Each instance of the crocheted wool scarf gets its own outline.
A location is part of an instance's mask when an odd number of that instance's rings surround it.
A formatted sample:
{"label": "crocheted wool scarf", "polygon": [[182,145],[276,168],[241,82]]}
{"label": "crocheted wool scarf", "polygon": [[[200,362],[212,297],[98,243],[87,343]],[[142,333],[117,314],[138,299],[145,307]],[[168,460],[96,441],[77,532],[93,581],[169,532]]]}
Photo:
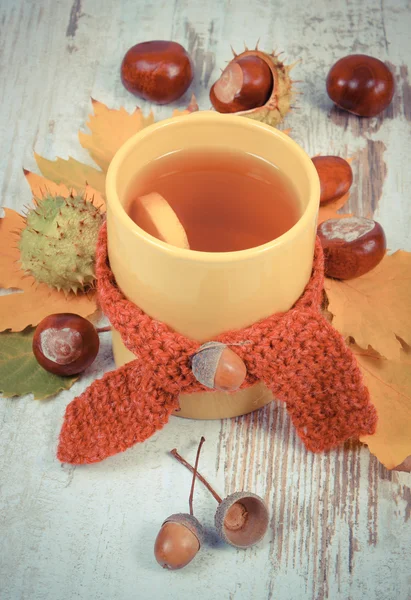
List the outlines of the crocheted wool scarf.
{"label": "crocheted wool scarf", "polygon": [[[247,376],[242,388],[263,380],[276,399],[286,403],[287,410],[300,437],[309,450],[317,452],[331,449],[351,437],[375,433],[377,416],[355,358],[342,337],[320,313],[323,285],[323,256],[320,243],[317,239],[312,275],[302,295],[289,311],[271,316],[243,329],[222,334],[216,340],[228,345],[248,341],[234,349],[247,366]],[[100,230],[96,259],[96,270],[100,303],[112,326],[119,332],[126,347],[135,354],[136,359],[97,380],[67,406],[57,453],[60,462],[78,464],[98,462],[147,439],[167,423],[172,412],[179,408],[178,394],[209,391],[194,378],[190,367],[192,355],[198,350],[200,344],[172,330],[169,326],[150,317],[126,298],[118,287],[108,263],[106,224]]]}

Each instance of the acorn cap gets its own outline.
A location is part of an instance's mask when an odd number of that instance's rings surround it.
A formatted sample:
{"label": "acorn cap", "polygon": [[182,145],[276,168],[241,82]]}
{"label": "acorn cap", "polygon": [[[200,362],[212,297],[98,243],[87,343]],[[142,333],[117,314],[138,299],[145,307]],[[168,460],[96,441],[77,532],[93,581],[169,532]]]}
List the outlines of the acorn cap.
{"label": "acorn cap", "polygon": [[[203,344],[192,358],[192,366],[191,364],[192,371],[196,379],[203,385],[211,389],[214,388],[215,375],[219,361],[223,352],[226,347],[226,345],[220,342],[212,341]],[[206,355],[206,361],[204,359]]]}
{"label": "acorn cap", "polygon": [[198,540],[200,548],[202,546],[204,539],[204,530],[201,524],[196,517],[187,513],[177,513],[169,516],[162,524],[162,526],[169,522],[178,523],[184,526],[188,529],[195,535]]}
{"label": "acorn cap", "polygon": [[224,499],[217,509],[215,516],[215,522],[216,528],[219,534],[226,542],[235,547],[240,548],[247,548],[254,545],[261,540],[267,531],[269,520],[268,510],[262,498],[257,495],[250,492],[235,492]]}

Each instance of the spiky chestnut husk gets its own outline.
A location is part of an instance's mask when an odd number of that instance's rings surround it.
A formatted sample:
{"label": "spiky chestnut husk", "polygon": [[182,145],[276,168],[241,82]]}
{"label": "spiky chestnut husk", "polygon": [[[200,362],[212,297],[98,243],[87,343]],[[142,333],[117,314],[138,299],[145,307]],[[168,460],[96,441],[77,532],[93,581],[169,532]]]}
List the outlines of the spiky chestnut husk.
{"label": "spiky chestnut husk", "polygon": [[[237,55],[232,49],[234,57],[224,71],[221,77],[223,77],[230,65],[246,57],[255,57],[259,58],[266,63],[271,72],[272,78],[272,87],[271,92],[264,104],[250,109],[231,112],[231,114],[240,115],[257,120],[275,127],[282,122],[285,116],[291,110],[291,104],[294,94],[292,87],[292,81],[289,74],[296,63],[289,65],[285,65],[279,58],[279,54],[273,53],[266,53],[259,50],[257,46],[254,50],[247,49],[243,52]],[[210,98],[214,106],[213,97],[215,83],[210,90]]]}
{"label": "spiky chestnut husk", "polygon": [[26,214],[26,227],[22,230],[19,242],[20,257],[22,269],[31,274],[37,282],[42,283],[67,293],[71,291],[75,293],[91,285],[95,279],[95,251],[99,229],[105,217],[95,205],[80,195],[67,197],[48,195],[36,201],[37,206]]}

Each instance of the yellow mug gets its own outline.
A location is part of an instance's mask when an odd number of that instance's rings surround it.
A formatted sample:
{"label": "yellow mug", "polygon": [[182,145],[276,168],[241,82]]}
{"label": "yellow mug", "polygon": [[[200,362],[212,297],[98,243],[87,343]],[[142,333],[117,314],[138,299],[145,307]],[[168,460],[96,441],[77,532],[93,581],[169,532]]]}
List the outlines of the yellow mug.
{"label": "yellow mug", "polygon": [[[315,240],[320,191],[318,175],[310,158],[290,137],[276,129],[247,118],[208,111],[162,121],[148,127],[130,138],[118,151],[111,162],[106,180],[108,243],[110,265],[118,285],[126,297],[152,317],[166,323],[175,330],[194,340],[207,341],[225,331],[246,327],[274,313],[288,310],[302,293],[311,273]],[[152,237],[133,222],[124,209],[129,185],[146,165],[162,155],[182,149],[228,149],[254,154],[274,164],[292,181],[301,206],[301,217],[293,227],[277,239],[257,247],[235,252],[209,253],[177,248]],[[260,382],[250,388],[233,393],[207,392],[180,396],[180,409],[178,416],[201,419],[225,418],[248,413],[272,401],[271,392]],[[118,366],[136,358],[122,343],[119,332],[113,331],[113,348],[115,361]]]}

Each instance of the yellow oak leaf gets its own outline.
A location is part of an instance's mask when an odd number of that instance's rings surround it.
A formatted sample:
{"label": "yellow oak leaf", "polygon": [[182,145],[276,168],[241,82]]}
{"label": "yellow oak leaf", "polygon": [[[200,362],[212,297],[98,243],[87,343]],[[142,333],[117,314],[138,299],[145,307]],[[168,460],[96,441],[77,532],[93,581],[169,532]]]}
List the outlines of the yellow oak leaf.
{"label": "yellow oak leaf", "polygon": [[367,386],[370,392],[372,402],[378,411],[378,420],[376,433],[371,436],[364,436],[359,439],[368,446],[370,451],[389,469],[393,469],[401,465],[411,453],[411,350],[402,347],[396,360],[387,360],[372,349],[364,350],[356,344],[351,344],[351,348],[355,355],[362,371]]}
{"label": "yellow oak leaf", "polygon": [[67,160],[59,158],[53,161],[46,159],[34,152],[35,159],[38,166],[44,177],[58,184],[62,184],[75,189],[80,190],[85,188],[87,184],[96,190],[103,196],[105,196],[105,173],[90,166],[82,163],[71,157]]}
{"label": "yellow oak leaf", "polygon": [[24,226],[24,217],[11,209],[4,208],[5,215],[0,221],[0,287],[6,289],[17,289],[22,291],[0,296],[0,332],[9,329],[13,331],[21,331],[28,326],[35,326],[45,317],[52,313],[65,312],[71,312],[86,317],[94,313],[97,307],[95,290],[77,294],[70,293],[66,295],[43,284],[37,284],[33,278],[20,269],[19,259],[20,255],[17,245],[19,237],[19,233]]}
{"label": "yellow oak leaf", "polygon": [[396,338],[401,338],[406,344],[411,345],[411,253],[403,251],[397,251],[392,256],[386,255],[379,265],[368,273],[356,279],[341,281],[325,278],[325,288],[328,299],[328,310],[333,316],[333,325],[345,338],[352,337],[359,346],[366,349],[370,346],[380,354],[388,359],[398,360],[401,349],[401,342]]}
{"label": "yellow oak leaf", "polygon": [[[111,109],[102,103],[92,99],[92,104],[95,115],[90,115],[87,125],[91,132],[90,134],[79,132],[79,139],[82,146],[88,151],[95,163],[99,165],[102,170],[106,172],[113,157],[119,148],[132,136],[148,125],[154,123],[154,116],[152,110],[146,118],[138,107],[131,115],[124,108],[116,109]],[[94,187],[92,181],[88,180],[88,183]]]}

